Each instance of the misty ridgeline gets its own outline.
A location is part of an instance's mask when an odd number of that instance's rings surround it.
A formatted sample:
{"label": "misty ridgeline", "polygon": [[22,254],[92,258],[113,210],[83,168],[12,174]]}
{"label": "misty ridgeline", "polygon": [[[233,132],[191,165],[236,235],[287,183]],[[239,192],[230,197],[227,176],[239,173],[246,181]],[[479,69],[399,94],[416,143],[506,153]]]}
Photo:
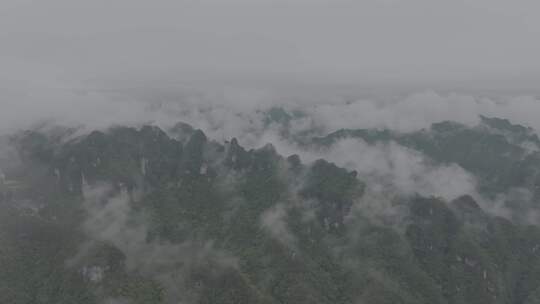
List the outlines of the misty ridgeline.
{"label": "misty ridgeline", "polygon": [[[0,183],[0,249],[0,303],[537,303],[540,299],[540,236],[538,199],[540,195],[540,140],[533,129],[502,119],[478,115],[472,122],[440,121],[421,128],[343,128],[329,132],[338,122],[330,122],[315,109],[276,107],[231,115],[240,119],[232,129],[239,135],[222,141],[228,127],[212,128],[212,124],[219,125],[227,113],[222,107],[191,109],[183,119],[197,121],[208,130],[208,134],[181,121],[162,128],[155,125],[117,126],[91,130],[82,126],[66,127],[48,122],[3,136]],[[359,105],[348,105],[346,110],[333,110],[341,117]],[[240,144],[257,145],[266,140],[273,143],[247,149]]]}
{"label": "misty ridgeline", "polygon": [[0,304],[540,304],[540,38],[540,0],[433,1],[429,0],[152,0],[47,0],[0,0]]}

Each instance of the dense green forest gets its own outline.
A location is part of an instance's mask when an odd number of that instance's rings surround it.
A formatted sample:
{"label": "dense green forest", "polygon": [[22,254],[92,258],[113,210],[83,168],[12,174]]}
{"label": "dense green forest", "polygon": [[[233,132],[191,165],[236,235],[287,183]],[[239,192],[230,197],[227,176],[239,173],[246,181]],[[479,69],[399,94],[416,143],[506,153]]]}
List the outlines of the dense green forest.
{"label": "dense green forest", "polygon": [[[306,149],[326,149],[345,138],[361,140],[368,145],[393,142],[419,152],[435,164],[457,164],[478,178],[478,193],[488,201],[517,188],[532,194],[526,202],[503,201],[504,206],[514,212],[508,216],[498,214],[466,193],[452,200],[414,195],[392,195],[391,204],[380,208],[391,208],[400,216],[388,221],[374,221],[373,210],[358,207],[370,189],[362,175],[324,159],[306,163],[299,155],[280,155],[271,144],[258,149],[244,149],[235,138],[222,143],[211,140],[201,131],[181,122],[168,131],[148,125],[140,128],[120,127],[74,136],[74,129],[58,128],[45,132],[34,130],[14,134],[9,141],[18,159],[5,165],[0,187],[0,303],[10,304],[91,303],[286,303],[455,304],[492,303],[527,304],[540,303],[540,227],[524,218],[537,211],[540,197],[540,141],[532,130],[502,119],[483,117],[475,128],[448,121],[434,124],[429,129],[407,133],[398,133],[387,130],[340,130],[327,135],[314,137],[309,134],[282,134]],[[272,109],[266,122],[287,125],[294,116],[281,109]]]}

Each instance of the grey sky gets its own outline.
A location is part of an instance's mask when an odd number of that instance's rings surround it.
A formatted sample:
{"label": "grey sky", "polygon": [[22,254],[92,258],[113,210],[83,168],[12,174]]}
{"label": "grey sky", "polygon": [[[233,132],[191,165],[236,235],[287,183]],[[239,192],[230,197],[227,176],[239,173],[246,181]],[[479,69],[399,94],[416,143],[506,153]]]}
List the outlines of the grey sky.
{"label": "grey sky", "polygon": [[3,84],[27,82],[29,78],[58,79],[131,79],[143,81],[147,79],[261,77],[297,79],[315,79],[319,81],[353,81],[383,84],[433,84],[448,83],[488,86],[509,85],[520,87],[534,87],[540,75],[540,17],[540,2],[533,0],[332,0],[253,0],[249,1],[235,0],[157,0],[153,1],[131,0],[57,0],[41,1],[19,0],[0,0],[0,63],[5,67],[0,76]]}

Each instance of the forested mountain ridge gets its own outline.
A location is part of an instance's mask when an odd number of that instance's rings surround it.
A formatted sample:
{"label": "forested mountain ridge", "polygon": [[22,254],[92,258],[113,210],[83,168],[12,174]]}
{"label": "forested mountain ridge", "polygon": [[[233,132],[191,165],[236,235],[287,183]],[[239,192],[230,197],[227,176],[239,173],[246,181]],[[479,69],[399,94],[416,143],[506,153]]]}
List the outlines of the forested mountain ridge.
{"label": "forested mountain ridge", "polygon": [[[298,155],[282,156],[270,145],[248,151],[234,139],[220,144],[211,140],[201,131],[181,123],[166,131],[152,125],[139,128],[117,127],[72,138],[70,129],[52,132],[26,131],[11,138],[20,158],[20,164],[8,168],[1,186],[0,239],[0,303],[430,303],[540,303],[540,228],[495,215],[489,210],[483,210],[473,197],[466,194],[451,201],[417,195],[396,195],[388,208],[400,211],[396,221],[373,221],[377,214],[357,206],[370,190],[361,175],[323,159],[304,164]],[[515,206],[528,212],[538,196],[539,140],[530,129],[503,120],[483,117],[479,126],[471,127],[451,122],[436,123],[428,130],[409,133],[397,133],[385,130],[343,130],[301,143],[324,148],[344,138],[358,138],[370,144],[389,140],[423,153],[438,163],[456,163],[478,177],[480,194],[491,197],[517,187],[530,190],[533,196],[527,205]],[[271,118],[285,125],[293,116],[277,110]]]}
{"label": "forested mountain ridge", "polygon": [[[404,133],[375,129],[342,129],[322,137],[314,137],[309,143],[318,146],[329,146],[336,142],[345,138],[355,138],[363,140],[370,144],[389,142],[394,142],[422,153],[437,163],[455,163],[476,176],[479,182],[478,189],[484,196],[491,197],[515,191],[525,190],[531,197],[527,199],[528,203],[520,207],[515,201],[510,208],[516,211],[522,207],[526,213],[529,207],[537,208],[536,203],[540,198],[540,140],[532,129],[513,124],[504,119],[480,116],[480,123],[473,127],[449,121],[432,124],[430,128],[415,132]],[[515,213],[519,217],[519,212]]]}

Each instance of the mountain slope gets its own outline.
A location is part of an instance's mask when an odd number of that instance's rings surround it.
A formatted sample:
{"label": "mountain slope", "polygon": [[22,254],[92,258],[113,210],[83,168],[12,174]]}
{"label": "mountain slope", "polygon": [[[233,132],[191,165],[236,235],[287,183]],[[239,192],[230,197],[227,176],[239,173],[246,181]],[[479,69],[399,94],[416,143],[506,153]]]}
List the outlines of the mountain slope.
{"label": "mountain slope", "polygon": [[[209,140],[202,131],[180,124],[168,132],[148,125],[139,129],[120,127],[71,139],[65,139],[36,131],[22,133],[12,139],[22,159],[22,165],[6,173],[7,179],[16,178],[16,184],[2,184],[0,232],[0,303],[15,303],[426,303],[537,303],[540,299],[540,228],[515,223],[488,213],[469,195],[450,201],[429,197],[403,195],[395,197],[390,207],[401,211],[399,223],[374,222],[372,212],[356,207],[369,190],[359,175],[322,159],[305,165],[297,155],[280,156],[271,145],[246,151],[235,139],[222,144]],[[538,140],[524,128],[485,118],[482,126],[471,128],[448,122],[434,125],[430,130],[408,134],[396,134],[389,131],[343,130],[312,141],[318,145],[330,145],[341,138],[356,137],[371,143],[391,140],[420,151],[439,162],[455,162],[482,178],[481,190],[489,196],[516,187],[534,187],[537,152],[521,146]]]}

